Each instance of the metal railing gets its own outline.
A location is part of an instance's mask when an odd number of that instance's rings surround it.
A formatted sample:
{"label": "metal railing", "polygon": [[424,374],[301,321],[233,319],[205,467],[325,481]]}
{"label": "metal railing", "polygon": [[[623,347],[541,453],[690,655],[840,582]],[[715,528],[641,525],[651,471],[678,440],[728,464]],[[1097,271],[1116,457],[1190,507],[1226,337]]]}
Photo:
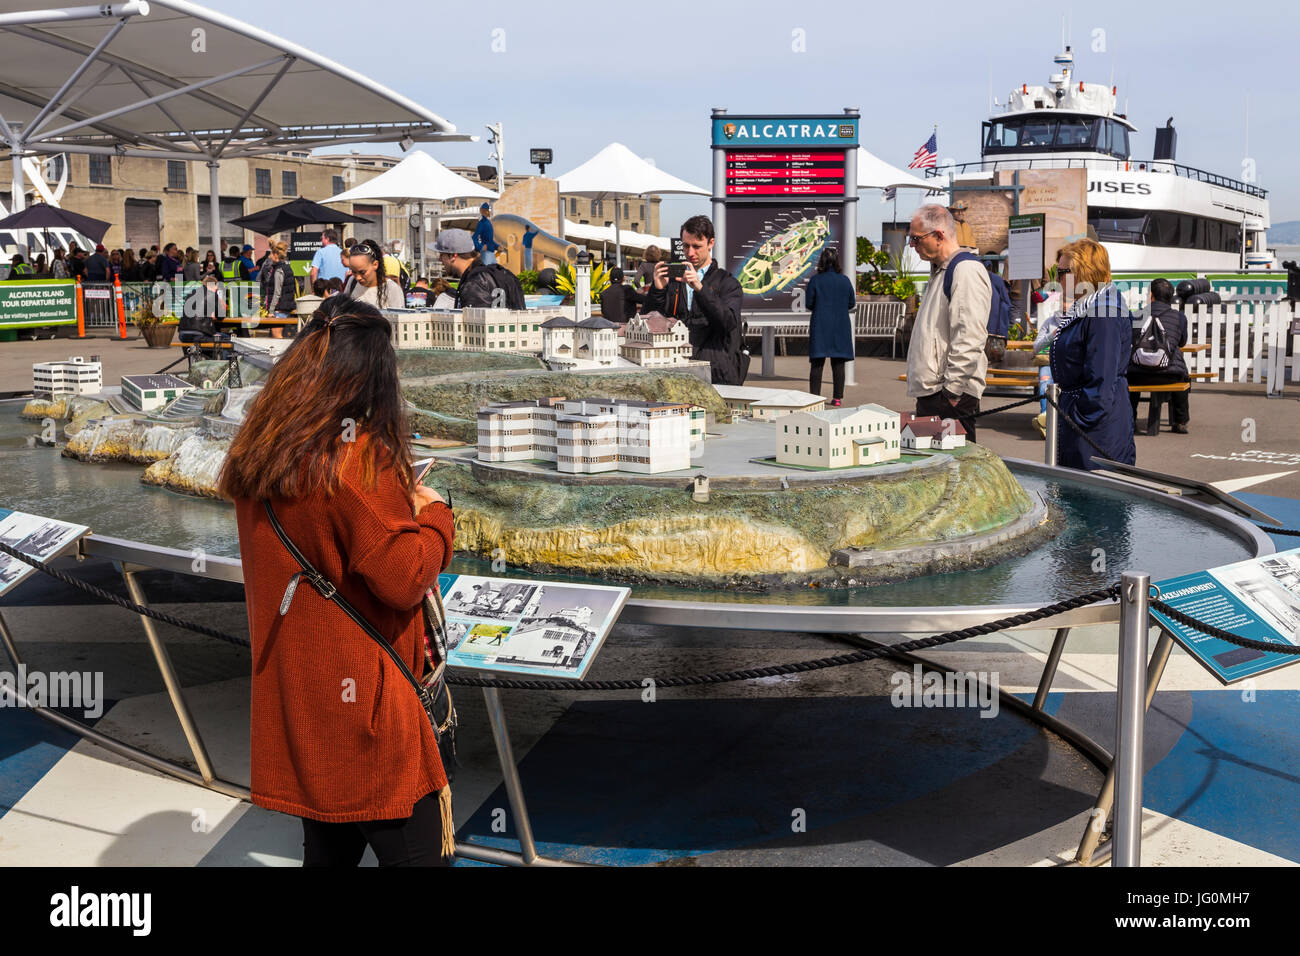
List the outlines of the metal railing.
{"label": "metal railing", "polygon": [[938,178],[948,175],[1023,169],[1061,169],[1080,168],[1135,172],[1169,173],[1197,181],[1229,189],[1262,199],[1267,198],[1267,190],[1238,180],[1167,160],[1131,160],[1076,157],[1072,158],[1026,157],[1012,159],[989,159],[926,169],[926,178]]}

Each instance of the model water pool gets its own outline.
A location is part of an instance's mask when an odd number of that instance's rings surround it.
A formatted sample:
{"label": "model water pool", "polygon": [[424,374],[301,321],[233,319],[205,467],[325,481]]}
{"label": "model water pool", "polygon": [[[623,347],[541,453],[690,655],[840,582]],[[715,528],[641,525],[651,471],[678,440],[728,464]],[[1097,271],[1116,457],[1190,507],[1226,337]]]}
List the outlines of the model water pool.
{"label": "model water pool", "polygon": [[[782,590],[764,594],[654,586],[634,586],[633,599],[804,606],[901,608],[970,605],[1038,605],[1098,588],[1116,579],[1126,569],[1146,570],[1157,580],[1250,558],[1257,552],[1247,532],[1207,518],[1208,512],[1121,488],[1101,487],[1087,479],[1037,474],[1031,466],[1009,462],[1012,471],[1030,494],[1041,494],[1064,519],[1063,533],[1039,548],[989,568],[926,576],[867,588]],[[100,535],[215,556],[238,557],[238,541],[233,509],[225,503],[176,494],[140,483],[143,466],[131,464],[85,464],[62,457],[58,449],[28,445],[39,432],[39,424],[19,419],[22,402],[0,402],[0,506],[84,524]],[[468,573],[490,572],[488,563],[457,556],[452,569]],[[592,580],[550,574],[552,580]]]}

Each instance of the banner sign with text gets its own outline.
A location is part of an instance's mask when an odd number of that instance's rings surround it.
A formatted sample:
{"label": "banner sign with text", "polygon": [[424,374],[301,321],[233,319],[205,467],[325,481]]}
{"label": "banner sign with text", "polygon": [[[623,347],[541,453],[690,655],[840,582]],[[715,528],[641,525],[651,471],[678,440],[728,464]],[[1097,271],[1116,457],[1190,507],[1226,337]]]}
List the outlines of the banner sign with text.
{"label": "banner sign with text", "polygon": [[76,324],[75,280],[18,280],[0,282],[0,328],[24,328]]}

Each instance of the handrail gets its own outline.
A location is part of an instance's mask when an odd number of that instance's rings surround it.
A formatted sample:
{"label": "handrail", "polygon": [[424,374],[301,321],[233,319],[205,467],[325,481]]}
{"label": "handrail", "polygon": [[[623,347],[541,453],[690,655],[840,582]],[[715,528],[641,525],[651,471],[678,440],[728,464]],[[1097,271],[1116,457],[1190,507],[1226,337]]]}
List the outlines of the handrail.
{"label": "handrail", "polygon": [[992,159],[925,169],[927,178],[938,178],[950,173],[963,174],[970,172],[993,172],[999,169],[1029,169],[1112,168],[1118,171],[1172,172],[1177,175],[1214,185],[1221,186],[1262,199],[1268,198],[1266,189],[1214,173],[1166,160],[1127,160],[1077,157],[1065,158],[1038,157],[1039,166],[1035,167],[1035,157],[1025,157],[1004,160]]}

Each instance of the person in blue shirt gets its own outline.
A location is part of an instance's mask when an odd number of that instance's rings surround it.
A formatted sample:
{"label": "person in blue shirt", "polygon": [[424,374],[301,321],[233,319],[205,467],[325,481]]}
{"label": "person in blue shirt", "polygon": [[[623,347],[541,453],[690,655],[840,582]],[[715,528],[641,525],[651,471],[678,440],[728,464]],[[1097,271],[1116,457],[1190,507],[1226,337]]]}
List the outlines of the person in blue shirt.
{"label": "person in blue shirt", "polygon": [[523,270],[532,270],[533,266],[533,252],[532,250],[533,242],[539,231],[536,226],[530,224],[526,229],[524,236],[522,237],[523,255]]}
{"label": "person in blue shirt", "polygon": [[242,263],[246,268],[251,281],[258,281],[259,268],[252,258],[252,254],[255,250],[251,244],[246,244],[242,247],[240,259]]}
{"label": "person in blue shirt", "polygon": [[479,253],[482,265],[493,265],[496,261],[496,252],[499,247],[494,238],[494,232],[490,217],[490,207],[488,203],[483,203],[480,207],[481,217],[473,233],[472,238],[475,251]]}
{"label": "person in blue shirt", "polygon": [[337,231],[330,229],[323,232],[321,240],[322,244],[313,257],[309,278],[312,286],[318,278],[327,281],[337,277],[342,283],[348,276],[348,269],[345,265],[339,247],[339,236]]}

